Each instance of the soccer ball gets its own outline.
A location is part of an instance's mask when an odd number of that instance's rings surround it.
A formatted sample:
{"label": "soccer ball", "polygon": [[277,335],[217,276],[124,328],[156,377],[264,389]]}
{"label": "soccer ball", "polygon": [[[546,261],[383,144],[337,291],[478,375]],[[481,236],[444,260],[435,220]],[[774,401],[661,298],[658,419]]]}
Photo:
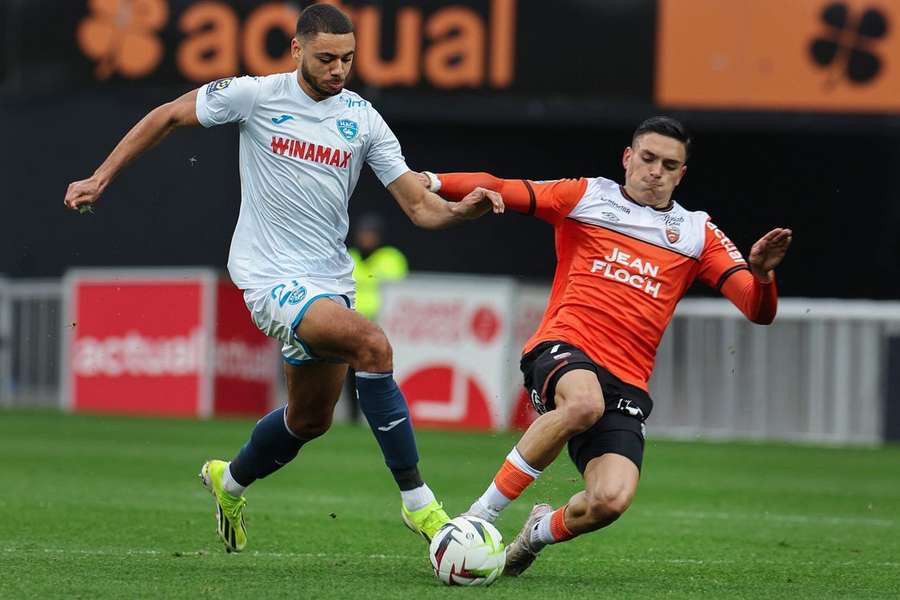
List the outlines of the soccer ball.
{"label": "soccer ball", "polygon": [[469,586],[478,585],[489,586],[501,573],[505,565],[505,550],[500,533],[492,524],[478,517],[460,516],[451,520],[441,528],[433,538],[430,545],[430,558],[436,575],[443,584]]}

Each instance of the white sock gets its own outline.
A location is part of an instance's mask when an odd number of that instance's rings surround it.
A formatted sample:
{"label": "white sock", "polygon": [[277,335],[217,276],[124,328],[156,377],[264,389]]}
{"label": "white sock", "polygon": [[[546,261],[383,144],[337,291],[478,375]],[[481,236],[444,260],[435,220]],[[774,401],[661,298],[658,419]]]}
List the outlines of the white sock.
{"label": "white sock", "polygon": [[[503,494],[497,487],[493,480],[490,485],[481,496],[470,508],[468,513],[480,517],[493,523],[499,516],[500,512],[508,506],[512,500]],[[541,475],[542,471],[535,469],[527,463],[515,446],[505,458],[519,470],[529,475],[535,480]]]}
{"label": "white sock", "polygon": [[468,513],[486,520],[492,523],[496,521],[499,516],[500,512],[510,504],[511,500],[502,494],[493,481],[480,498],[475,501],[469,509]]}
{"label": "white sock", "polygon": [[506,458],[518,468],[522,471],[532,476],[536,480],[543,472],[534,468],[526,462],[517,449],[515,445]]}
{"label": "white sock", "polygon": [[533,550],[536,552],[543,548],[543,547],[556,541],[551,532],[551,521],[554,511],[550,511],[539,520],[532,529],[530,541]]}
{"label": "white sock", "polygon": [[401,496],[403,505],[408,511],[413,512],[423,508],[432,502],[436,500],[435,496],[426,483],[421,486],[410,490],[401,490]]}
{"label": "white sock", "polygon": [[224,470],[222,480],[223,488],[225,491],[233,496],[238,497],[242,496],[246,488],[247,487],[241,485],[233,479],[230,469],[230,461]]}

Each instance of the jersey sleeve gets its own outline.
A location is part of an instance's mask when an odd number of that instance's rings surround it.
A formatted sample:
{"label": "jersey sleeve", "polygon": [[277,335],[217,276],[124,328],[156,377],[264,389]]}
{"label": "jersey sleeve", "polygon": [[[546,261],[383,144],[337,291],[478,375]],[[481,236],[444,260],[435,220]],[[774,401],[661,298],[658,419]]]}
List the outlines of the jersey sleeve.
{"label": "jersey sleeve", "polygon": [[371,139],[366,156],[366,161],[372,169],[378,178],[385,187],[409,170],[404,159],[399,141],[378,112],[373,110],[374,117],[372,121],[370,134]]}
{"label": "jersey sleeve", "polygon": [[727,298],[751,321],[761,324],[769,324],[774,320],[777,309],[777,290],[774,280],[769,283],[762,283],[752,275],[746,261],[731,240],[717,227],[711,221],[707,221],[705,245],[701,256],[698,277],[702,282],[720,292]]}
{"label": "jersey sleeve", "polygon": [[548,181],[540,181],[502,179],[483,173],[447,173],[438,175],[441,182],[440,194],[447,199],[458,201],[478,186],[499,192],[502,196],[506,207],[517,212],[535,216],[551,223],[559,222],[570,214],[578,202],[583,197],[589,181],[583,178]]}
{"label": "jersey sleeve", "polygon": [[259,90],[260,82],[256,77],[243,76],[216,80],[198,89],[196,104],[196,113],[199,121],[205,128],[235,122],[245,122],[252,112]]}

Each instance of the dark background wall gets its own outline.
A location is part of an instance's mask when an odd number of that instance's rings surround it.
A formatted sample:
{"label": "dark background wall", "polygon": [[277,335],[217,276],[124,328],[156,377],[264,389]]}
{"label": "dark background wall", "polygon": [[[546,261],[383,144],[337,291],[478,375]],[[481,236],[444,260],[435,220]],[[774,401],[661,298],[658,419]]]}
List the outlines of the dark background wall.
{"label": "dark background wall", "polygon": [[[56,97],[3,107],[0,121],[7,143],[3,145],[3,212],[0,218],[0,272],[16,277],[57,276],[73,265],[223,265],[239,204],[236,127],[180,131],[150,152],[111,185],[94,214],[83,216],[62,210],[62,200],[68,182],[88,176],[128,127],[163,98],[84,92],[69,95],[63,106]],[[897,260],[900,255],[900,201],[895,172],[900,160],[900,141],[895,135],[879,133],[723,130],[701,126],[695,129],[696,145],[687,176],[675,197],[688,208],[708,211],[745,253],[761,234],[778,225],[795,229],[795,243],[779,275],[782,292],[789,295],[889,298],[900,297]],[[488,170],[500,176],[542,179],[594,175],[621,178],[620,153],[630,139],[630,127],[554,126],[471,126],[410,123],[395,115],[391,120],[412,168],[438,170]],[[551,227],[514,213],[439,233],[416,229],[368,170],[351,201],[351,217],[371,210],[383,214],[389,222],[388,241],[407,251],[413,269],[505,274],[543,281],[551,277],[554,262]]]}
{"label": "dark background wall", "polygon": [[[655,30],[660,7],[676,5],[669,0],[613,2],[570,0],[552,3],[477,0],[349,1],[344,5],[382,10],[381,52],[384,61],[392,58],[395,15],[412,6],[428,20],[450,5],[481,15],[489,43],[497,5],[516,5],[515,76],[507,89],[490,85],[441,90],[425,79],[413,86],[373,87],[363,74],[349,86],[374,102],[399,136],[411,168],[437,170],[487,170],[504,177],[543,179],[598,175],[621,179],[620,155],[639,119],[659,112],[677,115],[694,131],[696,141],[687,176],[675,197],[688,208],[708,211],[745,253],[758,237],[777,225],[795,229],[794,245],[778,276],[783,295],[900,299],[900,198],[895,173],[900,160],[900,118],[897,114],[723,110],[676,112],[654,107]],[[55,277],[74,266],[203,265],[223,267],[239,203],[236,127],[180,131],[127,170],[109,187],[95,214],[83,216],[62,210],[67,183],[90,175],[124,133],[151,108],[197,86],[176,69],[176,50],[192,35],[179,29],[179,18],[198,4],[189,0],[153,0],[168,5],[168,18],[157,33],[166,50],[155,70],[134,80],[117,73],[97,81],[98,66],[75,38],[81,24],[97,18],[86,1],[20,0],[0,5],[0,127],[6,142],[0,146],[0,274],[15,277]],[[514,214],[488,218],[450,231],[428,232],[414,228],[367,169],[350,204],[351,219],[371,210],[383,214],[389,223],[387,241],[404,249],[414,270],[505,274],[548,282],[554,267],[552,231],[546,224]],[[862,99],[884,81],[900,81],[900,76],[885,60],[877,78],[857,88]],[[265,36],[266,51],[273,57],[283,52],[288,38],[275,28]],[[260,0],[227,3],[242,20],[265,3]],[[833,87],[846,85],[811,62],[806,67]],[[815,14],[797,35],[817,35],[821,26]],[[452,37],[423,40],[423,53]],[[755,4],[734,3],[722,9],[749,12]],[[851,16],[861,12],[857,0],[849,0]],[[883,14],[893,24],[900,12]],[[900,27],[890,27],[889,40]]]}

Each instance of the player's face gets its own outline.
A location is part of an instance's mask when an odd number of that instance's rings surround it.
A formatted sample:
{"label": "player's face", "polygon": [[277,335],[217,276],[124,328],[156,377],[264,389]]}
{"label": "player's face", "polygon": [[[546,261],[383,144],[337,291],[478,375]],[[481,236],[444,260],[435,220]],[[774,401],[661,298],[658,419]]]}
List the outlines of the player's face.
{"label": "player's face", "polygon": [[320,33],[301,40],[294,38],[291,44],[292,55],[298,62],[302,80],[301,85],[305,84],[306,91],[318,99],[322,99],[336,95],[342,91],[351,68],[355,51],[355,37],[353,33],[343,34]]}
{"label": "player's face", "polygon": [[673,138],[654,133],[647,133],[637,138],[631,147],[626,148],[623,157],[623,164],[626,174],[626,191],[638,202],[660,208],[668,205],[675,187],[679,184],[686,171],[686,151],[683,143]]}

